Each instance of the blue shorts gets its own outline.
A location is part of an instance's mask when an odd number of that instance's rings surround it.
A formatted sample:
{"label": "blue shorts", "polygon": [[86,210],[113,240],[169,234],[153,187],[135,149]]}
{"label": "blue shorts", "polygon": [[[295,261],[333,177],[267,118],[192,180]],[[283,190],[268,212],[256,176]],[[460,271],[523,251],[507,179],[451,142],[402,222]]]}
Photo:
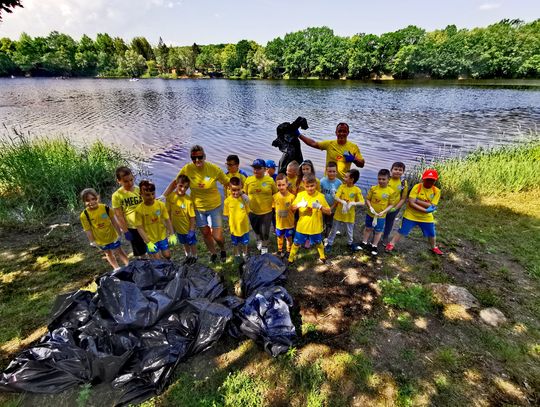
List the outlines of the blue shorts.
{"label": "blue shorts", "polygon": [[288,238],[293,236],[294,234],[294,228],[286,229],[279,229],[275,228],[276,236]]}
{"label": "blue shorts", "polygon": [[195,235],[190,239],[187,234],[183,234],[177,233],[177,235],[178,239],[181,244],[185,244],[191,246],[196,244],[197,242],[196,236]]}
{"label": "blue shorts", "polygon": [[417,226],[421,229],[424,237],[436,237],[435,224],[432,222],[424,222],[414,221],[409,219],[403,218],[401,226],[398,232],[402,235],[407,236],[414,227]]}
{"label": "blue shorts", "polygon": [[157,242],[155,244],[157,248],[157,250],[155,251],[151,251],[148,249],[147,248],[147,253],[152,254],[158,253],[160,251],[164,251],[169,249],[169,245],[168,240],[167,238]]}
{"label": "blue shorts", "polygon": [[[377,223],[375,228],[375,232],[382,232],[384,231],[385,223],[386,219],[384,218],[377,218]],[[365,222],[365,226],[368,230],[369,229],[373,228],[373,220],[374,218],[369,215],[366,214]]]}
{"label": "blue shorts", "polygon": [[249,243],[249,232],[248,232],[241,236],[236,236],[231,234],[232,245],[234,246],[241,245],[248,245]]}
{"label": "blue shorts", "polygon": [[222,228],[222,205],[208,211],[203,211],[195,210],[196,223],[197,227],[201,228],[207,226],[214,228]]}
{"label": "blue shorts", "polygon": [[121,246],[121,242],[119,238],[117,241],[110,243],[104,246],[98,246],[101,250],[105,251],[109,250],[113,250],[118,248]]}
{"label": "blue shorts", "polygon": [[294,238],[294,244],[301,246],[305,244],[305,242],[309,239],[311,245],[316,245],[322,242],[322,235],[321,233],[308,235],[309,234],[305,234],[298,232],[296,232]]}

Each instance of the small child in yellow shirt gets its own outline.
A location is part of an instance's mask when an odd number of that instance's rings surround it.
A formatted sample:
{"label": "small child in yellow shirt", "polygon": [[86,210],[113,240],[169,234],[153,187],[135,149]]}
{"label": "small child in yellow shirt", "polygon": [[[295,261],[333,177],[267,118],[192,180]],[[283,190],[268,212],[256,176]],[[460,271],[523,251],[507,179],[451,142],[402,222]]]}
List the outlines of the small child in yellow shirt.
{"label": "small child in yellow shirt", "polygon": [[166,197],[166,207],[170,217],[175,232],[180,243],[184,245],[185,257],[186,255],[185,264],[194,264],[197,260],[196,220],[195,215],[194,204],[190,196],[186,193],[190,186],[190,180],[187,175],[179,174],[176,180],[176,190]]}
{"label": "small child in yellow shirt", "polygon": [[98,193],[93,188],[85,188],[80,195],[86,209],[80,214],[80,221],[92,247],[97,247],[103,251],[107,260],[114,270],[120,269],[116,257],[118,257],[126,266],[129,261],[127,256],[121,246],[121,242],[119,238],[119,234],[121,230],[114,214],[109,207],[101,203]]}
{"label": "small child in yellow shirt", "polygon": [[288,164],[286,168],[286,172],[288,187],[289,192],[296,196],[298,191],[297,190],[297,182],[299,174],[299,164],[298,162],[293,160]]}
{"label": "small child in yellow shirt", "polygon": [[[278,256],[288,258],[292,247],[292,243],[294,232],[294,227],[295,221],[292,206],[295,196],[288,189],[288,184],[286,174],[281,173],[276,176],[276,181],[278,192],[273,195],[273,204],[275,211],[276,229]],[[284,245],[284,241],[286,241],[286,252],[283,251]]]}
{"label": "small child in yellow shirt", "polygon": [[148,180],[142,180],[139,184],[140,194],[143,202],[139,204],[135,210],[135,224],[140,235],[147,246],[147,253],[153,258],[160,259],[162,255],[165,259],[170,259],[171,255],[169,247],[178,243],[178,240],[174,232],[165,203],[155,199],[155,184]]}
{"label": "small child in yellow shirt", "polygon": [[[247,258],[248,254],[249,234],[249,229],[250,225],[249,218],[250,209],[248,204],[249,200],[247,196],[242,191],[243,185],[241,179],[237,177],[231,177],[229,184],[230,195],[225,199],[223,211],[224,216],[228,217],[234,256],[236,262],[240,263]],[[240,256],[240,249],[242,253],[242,259]]]}

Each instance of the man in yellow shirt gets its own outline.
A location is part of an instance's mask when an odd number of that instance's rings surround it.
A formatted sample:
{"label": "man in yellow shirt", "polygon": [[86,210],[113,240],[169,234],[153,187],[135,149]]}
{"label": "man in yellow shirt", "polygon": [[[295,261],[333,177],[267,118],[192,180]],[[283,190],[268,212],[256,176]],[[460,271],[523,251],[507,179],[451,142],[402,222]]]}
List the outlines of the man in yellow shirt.
{"label": "man in yellow shirt", "polygon": [[273,196],[277,191],[274,180],[269,176],[265,174],[266,164],[264,160],[259,158],[253,161],[252,166],[254,175],[247,177],[244,189],[249,198],[250,213],[249,216],[250,222],[257,239],[257,247],[263,255],[268,252],[268,243],[270,231],[270,227],[272,222],[272,208]]}
{"label": "man in yellow shirt", "polygon": [[393,251],[396,244],[402,236],[407,236],[416,225],[421,229],[424,237],[427,237],[433,253],[441,256],[444,253],[436,246],[436,233],[433,212],[437,210],[437,206],[440,198],[440,189],[434,185],[438,177],[438,172],[434,169],[427,169],[422,176],[422,183],[417,184],[412,187],[404,214],[401,227],[398,232],[386,246],[386,251]]}
{"label": "man in yellow shirt", "polygon": [[298,136],[303,142],[311,147],[326,151],[326,165],[332,161],[337,163],[337,177],[343,181],[346,173],[350,168],[352,163],[361,168],[365,166],[365,161],[357,145],[347,140],[349,133],[349,127],[347,123],[340,122],[336,128],[336,140],[317,141],[302,134]]}
{"label": "man in yellow shirt", "polygon": [[[224,216],[228,217],[232,243],[235,259],[239,264],[248,257],[249,232],[249,217],[250,209],[248,203],[249,199],[246,195],[242,193],[242,182],[240,178],[236,177],[232,177],[229,184],[230,194],[224,201]],[[242,252],[243,259],[240,258],[239,245]]]}

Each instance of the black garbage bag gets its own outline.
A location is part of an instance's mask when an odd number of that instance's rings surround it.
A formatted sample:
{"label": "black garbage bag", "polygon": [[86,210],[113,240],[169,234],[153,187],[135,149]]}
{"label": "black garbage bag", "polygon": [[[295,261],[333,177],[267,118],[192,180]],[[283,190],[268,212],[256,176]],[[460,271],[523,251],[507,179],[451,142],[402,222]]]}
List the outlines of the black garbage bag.
{"label": "black garbage bag", "polygon": [[277,286],[268,288],[256,292],[246,299],[244,305],[235,313],[235,318],[240,322],[239,329],[243,334],[259,343],[261,342],[266,352],[275,357],[282,353],[286,352],[294,343],[297,337],[295,327],[291,320],[289,308],[293,306],[293,301],[291,297],[283,287]]}
{"label": "black garbage bag", "polygon": [[305,130],[308,129],[308,124],[306,119],[302,117],[298,117],[293,123],[285,122],[277,126],[276,131],[277,135],[276,139],[272,141],[272,146],[276,147],[283,153],[278,166],[278,173],[286,173],[286,168],[289,163],[294,160],[300,164],[303,160],[300,141],[298,137],[298,129],[301,128]]}
{"label": "black garbage bag", "polygon": [[277,257],[271,254],[262,254],[264,255],[250,257],[246,263],[242,266],[241,286],[242,296],[247,297],[257,290],[284,284],[287,278],[286,273],[287,267],[283,261]]}
{"label": "black garbage bag", "polygon": [[58,296],[51,312],[51,321],[48,326],[49,332],[59,327],[64,327],[73,330],[86,323],[95,310],[95,305],[92,301],[95,294],[89,291],[81,290]]}

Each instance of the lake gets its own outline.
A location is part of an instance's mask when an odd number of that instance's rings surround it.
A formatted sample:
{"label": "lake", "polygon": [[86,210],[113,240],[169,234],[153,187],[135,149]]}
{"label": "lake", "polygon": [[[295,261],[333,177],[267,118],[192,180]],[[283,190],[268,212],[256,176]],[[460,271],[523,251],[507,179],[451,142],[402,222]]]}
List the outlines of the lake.
{"label": "lake", "polygon": [[[189,147],[195,143],[205,146],[208,161],[224,166],[226,155],[239,154],[242,168],[249,170],[249,165],[254,158],[279,160],[281,153],[271,145],[277,124],[303,116],[307,118],[310,128],[304,133],[317,140],[333,139],[336,124],[341,121],[349,122],[351,132],[349,139],[359,145],[366,162],[360,183],[364,189],[373,182],[379,168],[389,168],[393,161],[403,161],[410,168],[422,158],[430,159],[463,153],[477,147],[519,142],[531,131],[537,131],[540,123],[540,81],[512,82],[483,82],[433,81],[424,83],[391,81],[383,83],[348,81],[291,80],[287,81],[181,80],[141,80],[134,83],[124,79],[0,79],[0,125],[12,126],[36,136],[62,134],[81,142],[101,139],[108,143],[115,143],[147,160],[153,178],[160,192],[183,165],[189,161]],[[303,145],[304,158],[313,160],[318,176],[322,176],[325,153]]]}

